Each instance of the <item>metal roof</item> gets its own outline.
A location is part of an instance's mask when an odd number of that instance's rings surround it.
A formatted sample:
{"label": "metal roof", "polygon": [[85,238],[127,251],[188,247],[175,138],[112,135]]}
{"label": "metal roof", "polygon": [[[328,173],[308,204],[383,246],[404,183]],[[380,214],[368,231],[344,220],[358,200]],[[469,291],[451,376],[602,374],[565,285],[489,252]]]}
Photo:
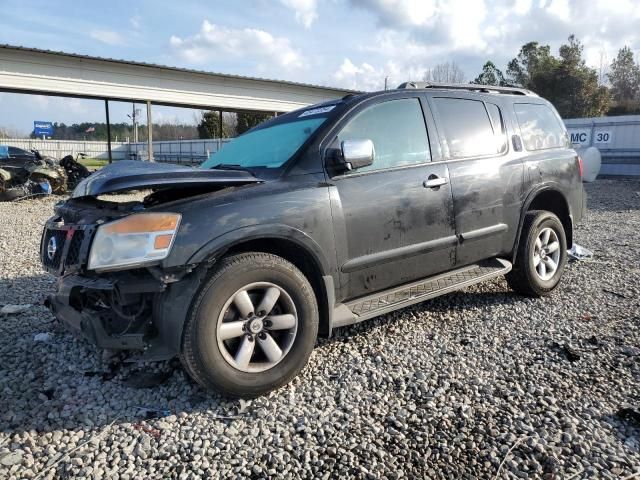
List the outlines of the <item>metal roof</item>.
{"label": "metal roof", "polygon": [[192,73],[216,76],[232,79],[249,80],[267,82],[327,90],[334,90],[338,92],[355,93],[361,93],[360,91],[336,87],[324,86],[300,82],[264,78],[221,73],[202,70],[168,66],[145,62],[94,56],[44,49],[6,44],[0,44],[0,49],[10,50],[14,50],[67,57],[120,64],[162,69],[188,73]]}
{"label": "metal roof", "polygon": [[150,102],[154,104],[235,111],[253,111],[286,112],[357,92],[352,90],[293,82],[208,72],[199,70],[166,66],[31,48],[6,45],[0,45],[0,90],[20,93],[52,95],[120,101]]}

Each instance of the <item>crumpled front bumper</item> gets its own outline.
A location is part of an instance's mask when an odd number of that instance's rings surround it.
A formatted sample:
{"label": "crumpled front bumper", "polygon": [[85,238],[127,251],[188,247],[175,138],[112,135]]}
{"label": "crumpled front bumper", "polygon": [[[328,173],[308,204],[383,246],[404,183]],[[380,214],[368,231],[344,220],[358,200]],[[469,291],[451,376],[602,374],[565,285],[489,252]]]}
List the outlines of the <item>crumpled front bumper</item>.
{"label": "crumpled front bumper", "polygon": [[73,305],[72,296],[80,294],[77,290],[85,291],[89,290],[102,291],[109,293],[115,289],[115,282],[107,279],[83,277],[79,275],[70,275],[59,278],[57,284],[57,292],[48,296],[46,304],[56,318],[64,324],[76,335],[103,349],[129,349],[140,350],[145,348],[147,344],[142,333],[129,333],[118,336],[111,335],[105,330],[103,323],[106,318],[104,313],[90,308],[79,310]]}
{"label": "crumpled front bumper", "polygon": [[[207,271],[203,268],[182,277],[179,281],[167,284],[148,274],[134,274],[127,272],[118,272],[110,276],[99,276],[91,277],[75,273],[59,277],[56,292],[47,298],[46,304],[57,319],[78,336],[103,349],[126,350],[140,350],[144,351],[141,361],[169,360],[179,353],[181,346],[182,332],[193,298]],[[123,329],[121,333],[115,334],[104,329],[114,317],[114,309],[109,307],[108,299],[112,298],[112,294],[123,295],[144,296],[151,309],[142,318],[139,328]],[[106,300],[98,305],[90,301],[95,295]]]}

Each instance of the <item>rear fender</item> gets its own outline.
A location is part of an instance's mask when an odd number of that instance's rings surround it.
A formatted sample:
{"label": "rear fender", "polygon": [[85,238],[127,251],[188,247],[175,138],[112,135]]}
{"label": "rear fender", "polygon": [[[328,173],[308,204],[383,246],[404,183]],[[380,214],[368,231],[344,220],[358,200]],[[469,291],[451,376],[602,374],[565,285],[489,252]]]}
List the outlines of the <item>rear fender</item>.
{"label": "rear fender", "polygon": [[[529,193],[524,202],[521,212],[515,243],[513,248],[511,261],[515,264],[515,261],[518,249],[525,216],[534,200],[542,193],[552,191],[562,196],[564,200],[566,209],[569,213],[569,221],[573,222],[570,206],[566,199],[565,195],[552,183],[546,183],[548,184],[539,185]],[[571,232],[567,232],[567,241],[569,242]]]}

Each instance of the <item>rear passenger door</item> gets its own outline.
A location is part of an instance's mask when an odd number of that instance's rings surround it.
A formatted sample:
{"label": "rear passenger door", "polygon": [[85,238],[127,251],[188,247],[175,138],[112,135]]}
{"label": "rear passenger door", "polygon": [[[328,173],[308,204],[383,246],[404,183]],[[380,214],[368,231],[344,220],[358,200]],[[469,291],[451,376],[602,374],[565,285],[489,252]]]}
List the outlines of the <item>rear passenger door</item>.
{"label": "rear passenger door", "polygon": [[523,161],[521,153],[509,151],[508,131],[513,129],[510,118],[505,116],[503,104],[497,97],[494,102],[484,96],[439,96],[434,94],[430,99],[443,149],[448,164],[453,198],[456,233],[459,239],[456,255],[456,265],[462,266],[484,259],[509,253],[513,247],[522,203]]}
{"label": "rear passenger door", "polygon": [[[433,124],[429,113],[423,110],[423,101],[416,95],[408,98],[387,98],[359,106],[340,122],[331,134],[329,151],[337,149],[343,140],[368,139],[374,143],[375,155],[373,164],[353,171],[333,171],[329,165],[327,171],[331,181],[331,203],[338,263],[342,288],[340,301],[355,298],[446,270],[453,266],[456,240],[453,222],[453,208],[446,163],[431,163],[432,150],[425,122]],[[428,179],[439,186],[429,187]]]}

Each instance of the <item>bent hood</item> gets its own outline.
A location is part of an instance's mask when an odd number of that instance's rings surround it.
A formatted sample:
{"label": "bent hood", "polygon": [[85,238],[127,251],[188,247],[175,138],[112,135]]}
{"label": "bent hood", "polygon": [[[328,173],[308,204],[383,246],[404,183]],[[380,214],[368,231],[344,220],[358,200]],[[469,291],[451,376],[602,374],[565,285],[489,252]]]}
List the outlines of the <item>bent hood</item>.
{"label": "bent hood", "polygon": [[127,160],[128,161],[118,161],[103,168],[81,181],[73,191],[72,198],[95,196],[110,193],[144,189],[177,187],[181,188],[194,187],[223,187],[263,182],[249,172],[238,170],[223,170],[192,168],[169,164],[151,163]]}

